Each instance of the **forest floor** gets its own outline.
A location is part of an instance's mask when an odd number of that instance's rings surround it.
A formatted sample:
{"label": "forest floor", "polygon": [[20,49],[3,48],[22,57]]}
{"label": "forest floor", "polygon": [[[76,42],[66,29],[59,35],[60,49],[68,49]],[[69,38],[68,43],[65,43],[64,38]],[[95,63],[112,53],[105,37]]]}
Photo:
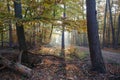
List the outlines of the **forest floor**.
{"label": "forest floor", "polygon": [[[120,49],[114,50],[116,49],[108,48],[104,48],[102,51],[102,55],[104,59],[105,63],[111,63],[116,64],[120,64]],[[81,50],[84,52],[85,51],[89,53],[89,49],[85,47],[80,47],[80,51]]]}
{"label": "forest floor", "polygon": [[[60,48],[52,47],[48,47],[44,46],[46,47],[39,48],[32,50],[29,51],[35,54],[32,54],[37,56],[30,56],[30,62],[33,63],[32,66],[28,64],[26,65],[29,67],[33,70],[33,75],[29,78],[20,74],[19,72],[11,70],[11,69],[4,67],[3,69],[1,65],[0,68],[0,80],[120,80],[120,56],[119,52],[113,51],[112,52],[109,50],[108,49],[102,50],[102,52],[104,59],[107,71],[107,73],[105,74],[98,73],[95,71],[91,71],[91,64],[89,54],[89,49],[84,47],[77,47],[79,46],[73,47],[73,46],[65,50],[66,56],[65,61],[64,62],[60,56],[59,58]],[[13,54],[7,53],[2,55],[8,56],[6,57],[12,59],[14,58]],[[17,50],[7,50],[8,52],[10,51],[14,52],[18,54]],[[64,68],[61,68],[61,64],[62,64],[64,63],[66,64]],[[42,58],[42,60],[40,61],[34,61],[40,58]],[[4,51],[4,50],[0,50],[0,52],[6,53]],[[44,54],[46,56],[40,56]],[[64,73],[66,74],[63,74]]]}

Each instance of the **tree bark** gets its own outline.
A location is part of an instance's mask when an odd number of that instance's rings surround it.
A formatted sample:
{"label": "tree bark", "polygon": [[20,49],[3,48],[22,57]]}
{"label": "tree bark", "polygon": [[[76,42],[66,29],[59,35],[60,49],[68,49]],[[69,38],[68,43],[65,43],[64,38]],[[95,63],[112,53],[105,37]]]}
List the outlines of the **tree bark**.
{"label": "tree bark", "polygon": [[[19,20],[16,24],[17,34],[19,45],[20,50],[27,50],[25,39],[24,30],[22,23],[19,22]],[[22,19],[22,13],[21,0],[15,0],[14,2],[15,16],[16,18],[21,19]]]}
{"label": "tree bark", "polygon": [[[17,23],[16,21],[16,27],[18,40],[19,46],[20,51],[23,51],[22,58],[24,59],[21,59],[25,62],[29,62],[27,61],[28,59],[28,54],[26,53],[27,49],[27,46],[26,45],[24,31],[23,24],[18,21]],[[22,13],[21,0],[14,0],[14,7],[15,15],[16,19],[22,19]]]}
{"label": "tree bark", "polygon": [[102,44],[102,48],[104,48],[105,44],[105,36],[106,24],[106,20],[107,8],[107,2],[106,0],[105,12],[104,16],[104,20],[103,33],[103,39]]}
{"label": "tree bark", "polygon": [[109,10],[110,16],[110,21],[112,32],[112,46],[114,49],[115,45],[115,33],[113,23],[113,21],[111,9],[110,0],[107,0]]}
{"label": "tree bark", "polygon": [[[63,63],[65,62],[65,27],[64,23],[63,22],[62,28],[62,32],[61,45],[61,52],[60,56],[64,58],[64,60],[63,60],[64,62],[62,62],[61,61],[60,71],[61,69],[63,76],[64,74],[64,80],[66,80],[66,71],[65,66],[66,68],[66,63]],[[66,12],[66,6],[64,2],[64,10],[63,15],[63,19],[65,19],[66,15],[65,10]]]}
{"label": "tree bark", "polygon": [[[13,44],[12,39],[12,24],[10,19],[9,21],[9,47],[12,47],[12,42]],[[7,6],[8,12],[10,15],[10,5],[8,0],[7,1]]]}
{"label": "tree bark", "polygon": [[120,35],[120,15],[119,13],[118,22],[118,28],[116,34],[116,40],[115,45],[115,49],[118,49],[118,44],[120,37],[119,39]]}
{"label": "tree bark", "polygon": [[[64,35],[65,37],[64,33],[65,35],[64,31],[65,33],[65,26],[63,22],[62,29],[62,37],[61,42],[62,40],[61,45],[61,57],[65,57],[65,50],[64,52],[65,48],[65,40]],[[65,10],[66,12],[66,7],[64,3],[64,10],[63,15],[63,19],[65,19],[66,15]]]}
{"label": "tree bark", "polygon": [[3,29],[2,27],[1,38],[1,47],[3,47],[4,36]]}
{"label": "tree bark", "polygon": [[97,71],[101,73],[105,73],[106,71],[102,55],[100,47],[100,45],[98,33],[98,27],[96,15],[96,5],[95,0],[88,0],[86,1],[87,11],[87,24],[88,38],[89,44],[90,54],[92,65],[93,70]]}

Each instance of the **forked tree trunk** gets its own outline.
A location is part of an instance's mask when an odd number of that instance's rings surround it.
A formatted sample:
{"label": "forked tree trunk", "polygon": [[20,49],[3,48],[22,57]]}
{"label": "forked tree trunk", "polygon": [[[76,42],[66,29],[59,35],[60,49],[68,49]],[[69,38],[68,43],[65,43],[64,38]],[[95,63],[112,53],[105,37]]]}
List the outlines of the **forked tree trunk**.
{"label": "forked tree trunk", "polygon": [[[19,47],[20,51],[23,51],[23,56],[22,54],[23,59],[21,59],[25,62],[29,62],[27,61],[28,59],[28,54],[26,53],[27,49],[27,46],[26,45],[24,31],[23,24],[18,21],[19,22],[16,22],[17,38],[18,38]],[[22,11],[21,0],[14,0],[14,4],[15,18],[18,19],[22,19]]]}
{"label": "forked tree trunk", "polygon": [[92,65],[93,70],[97,71],[101,73],[105,73],[106,71],[102,55],[100,47],[100,45],[98,33],[98,27],[96,15],[96,5],[95,0],[88,0],[86,1],[87,11],[87,23],[88,37],[89,42],[90,54]]}
{"label": "forked tree trunk", "polygon": [[[19,22],[16,22],[17,35],[19,44],[20,50],[27,50],[26,43],[25,42],[25,38],[24,31],[23,24]],[[21,19],[22,19],[22,13],[21,0],[15,0],[14,2],[15,16],[16,18]]]}

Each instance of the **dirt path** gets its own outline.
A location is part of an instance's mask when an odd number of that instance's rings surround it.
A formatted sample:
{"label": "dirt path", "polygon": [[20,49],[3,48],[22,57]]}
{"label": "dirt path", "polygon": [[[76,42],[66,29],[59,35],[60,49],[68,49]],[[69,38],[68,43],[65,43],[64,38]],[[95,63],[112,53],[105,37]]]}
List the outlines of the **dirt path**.
{"label": "dirt path", "polygon": [[102,53],[105,61],[108,62],[120,64],[120,53],[113,52],[107,51],[102,50]]}
{"label": "dirt path", "polygon": [[[102,53],[105,63],[115,63],[113,64],[117,63],[115,64],[120,64],[120,53],[107,51],[103,50],[102,49]],[[82,51],[86,51],[85,52],[87,51],[89,54],[89,49],[85,47],[80,47],[81,52]]]}

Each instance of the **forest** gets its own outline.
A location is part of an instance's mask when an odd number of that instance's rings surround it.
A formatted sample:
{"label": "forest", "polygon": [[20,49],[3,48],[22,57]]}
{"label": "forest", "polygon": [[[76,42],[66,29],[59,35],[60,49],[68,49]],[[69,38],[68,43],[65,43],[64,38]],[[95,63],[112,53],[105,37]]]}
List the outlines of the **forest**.
{"label": "forest", "polygon": [[120,0],[0,0],[0,80],[120,80]]}

